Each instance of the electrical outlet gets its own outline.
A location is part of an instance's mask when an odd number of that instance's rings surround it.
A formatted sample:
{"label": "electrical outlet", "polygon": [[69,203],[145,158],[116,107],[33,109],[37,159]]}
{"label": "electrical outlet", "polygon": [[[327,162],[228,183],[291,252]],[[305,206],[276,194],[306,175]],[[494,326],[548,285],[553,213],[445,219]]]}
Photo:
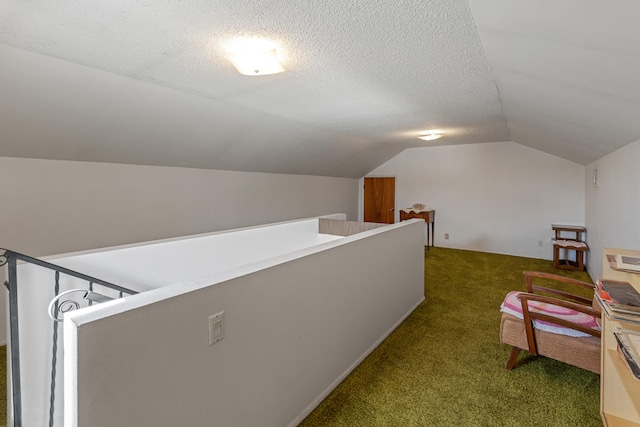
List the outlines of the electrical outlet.
{"label": "electrical outlet", "polygon": [[539,240],[538,242],[538,246],[541,247],[543,247],[544,243],[543,244],[543,240]]}
{"label": "electrical outlet", "polygon": [[449,233],[445,233],[444,236],[444,237],[447,241],[449,238]]}

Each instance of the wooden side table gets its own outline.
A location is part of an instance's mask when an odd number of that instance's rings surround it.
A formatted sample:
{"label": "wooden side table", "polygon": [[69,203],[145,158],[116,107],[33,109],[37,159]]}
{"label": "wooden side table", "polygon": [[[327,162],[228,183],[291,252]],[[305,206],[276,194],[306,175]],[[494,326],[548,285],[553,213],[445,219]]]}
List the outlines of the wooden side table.
{"label": "wooden side table", "polygon": [[[424,220],[427,224],[427,251],[429,248],[431,239],[431,246],[434,246],[434,234],[435,214],[435,210],[424,210],[420,211],[410,210],[411,211],[400,210],[400,221],[406,220],[414,218],[419,218]],[[431,231],[429,226],[429,225],[431,225]]]}
{"label": "wooden side table", "polygon": [[[552,224],[552,228],[555,232],[555,239],[553,247],[553,255],[554,267],[558,269],[563,269],[581,271],[585,270],[584,260],[585,256],[585,252],[589,251],[588,245],[582,240],[582,234],[586,232],[586,228],[582,226],[564,225]],[[575,261],[570,259],[570,254],[575,254]],[[564,233],[572,234],[569,236],[563,236]]]}
{"label": "wooden side table", "polygon": [[[584,271],[585,268],[584,263],[584,253],[589,250],[589,249],[586,243],[572,240],[556,240],[553,245],[554,251],[554,267],[558,269],[563,269],[579,271]],[[575,261],[569,259],[569,255],[575,251]]]}
{"label": "wooden side table", "polygon": [[[552,224],[552,228],[555,233],[555,240],[566,240],[583,241],[582,234],[586,232],[586,228],[582,226]],[[562,235],[562,233],[572,233],[575,235],[567,237]]]}

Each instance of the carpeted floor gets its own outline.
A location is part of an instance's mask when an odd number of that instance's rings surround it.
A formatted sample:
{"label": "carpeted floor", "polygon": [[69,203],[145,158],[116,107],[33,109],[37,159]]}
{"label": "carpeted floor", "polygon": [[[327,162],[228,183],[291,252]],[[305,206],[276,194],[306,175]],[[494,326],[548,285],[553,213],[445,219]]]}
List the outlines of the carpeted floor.
{"label": "carpeted floor", "polygon": [[426,250],[425,277],[425,301],[342,383],[303,421],[302,426],[574,426],[602,426],[599,411],[599,377],[593,373],[545,358],[533,358],[526,353],[521,364],[512,371],[504,369],[510,349],[499,343],[499,306],[507,291],[515,289],[524,290],[522,270],[548,271],[592,282],[586,273],[555,270],[551,261],[441,248]]}
{"label": "carpeted floor", "polygon": [[[432,247],[426,254],[425,271],[425,301],[342,383],[301,423],[303,427],[322,426],[540,426],[585,427],[602,425],[599,414],[599,376],[549,359],[527,357],[522,364],[510,372],[504,368],[510,349],[498,342],[499,306],[505,294],[511,289],[524,289],[522,271],[527,269],[552,272],[591,281],[586,273],[570,272],[554,269],[551,261]],[[6,347],[0,347],[0,375],[6,379]],[[6,406],[0,412],[0,425],[6,425]],[[6,388],[0,387],[0,393],[6,398]]]}

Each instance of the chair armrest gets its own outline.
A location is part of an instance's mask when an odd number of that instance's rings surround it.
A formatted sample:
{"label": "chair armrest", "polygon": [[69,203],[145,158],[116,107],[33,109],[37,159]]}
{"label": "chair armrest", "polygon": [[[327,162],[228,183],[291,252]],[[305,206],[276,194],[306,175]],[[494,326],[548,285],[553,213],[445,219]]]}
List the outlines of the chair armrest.
{"label": "chair armrest", "polygon": [[525,325],[527,329],[532,328],[532,320],[541,320],[588,334],[597,338],[601,338],[601,331],[589,328],[579,324],[547,314],[529,310],[528,301],[537,301],[575,310],[587,314],[596,318],[600,318],[600,313],[595,310],[590,306],[586,306],[569,301],[559,299],[547,296],[525,293],[520,293],[518,296],[522,303],[522,308]]}
{"label": "chair armrest", "polygon": [[538,278],[552,280],[577,286],[595,291],[595,286],[591,283],[586,282],[571,278],[549,273],[533,271],[523,271],[527,288],[527,292],[532,293],[541,292],[546,293],[564,298],[584,304],[592,304],[593,298],[587,298],[556,289],[555,289],[533,284],[533,277]]}
{"label": "chair armrest", "polygon": [[530,311],[528,305],[528,301],[538,301],[572,309],[599,318],[600,314],[591,307],[564,300],[546,296],[529,293],[521,293],[517,296],[521,299],[522,306],[523,318],[529,351],[532,355],[538,355],[537,345],[533,329],[533,320],[541,320],[586,333],[597,338],[601,338],[601,331],[596,330],[582,326],[572,322],[539,312]]}

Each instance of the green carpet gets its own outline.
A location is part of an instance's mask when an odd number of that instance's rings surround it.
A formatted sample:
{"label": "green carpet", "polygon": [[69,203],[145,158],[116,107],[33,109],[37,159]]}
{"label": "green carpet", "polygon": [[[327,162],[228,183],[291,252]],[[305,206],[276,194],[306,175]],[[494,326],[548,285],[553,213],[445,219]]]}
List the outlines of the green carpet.
{"label": "green carpet", "polygon": [[[351,427],[386,426],[602,426],[599,414],[599,378],[595,374],[545,358],[521,357],[522,363],[510,372],[504,369],[510,349],[499,343],[499,305],[508,291],[515,289],[524,290],[522,271],[527,269],[552,272],[590,281],[588,274],[554,269],[551,261],[432,247],[425,255],[425,301],[347,378],[303,421],[302,426],[347,426]],[[6,347],[0,347],[0,376],[6,379]],[[6,405],[0,412],[0,425],[6,426]],[[6,403],[6,387],[0,387],[0,391]]]}
{"label": "green carpet", "polygon": [[542,357],[534,358],[525,352],[519,357],[521,361],[512,372],[504,369],[511,348],[499,343],[499,305],[509,290],[525,290],[522,270],[545,271],[568,276],[591,282],[587,273],[554,269],[551,261],[432,247],[426,254],[425,269],[425,301],[302,422],[301,426],[558,426],[602,426],[599,411],[599,377],[593,373]]}

